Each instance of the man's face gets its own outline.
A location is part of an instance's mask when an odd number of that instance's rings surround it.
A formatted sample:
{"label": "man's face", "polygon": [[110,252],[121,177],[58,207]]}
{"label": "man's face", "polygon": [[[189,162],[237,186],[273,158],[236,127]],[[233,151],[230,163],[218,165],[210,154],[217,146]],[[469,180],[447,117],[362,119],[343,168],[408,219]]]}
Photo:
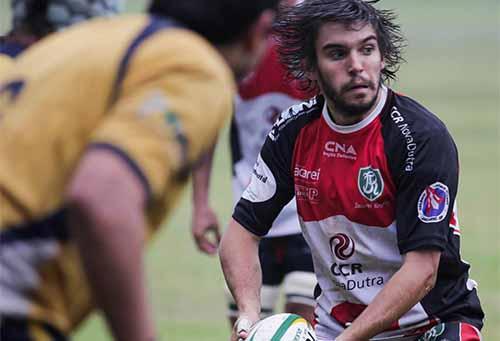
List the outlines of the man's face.
{"label": "man's face", "polygon": [[375,31],[370,24],[361,24],[350,26],[340,23],[329,22],[322,25],[319,30],[315,48],[317,59],[317,66],[315,71],[311,73],[311,78],[317,81],[321,90],[329,103],[333,104],[334,110],[346,116],[359,116],[364,114],[374,105],[379,91],[381,72],[384,66]]}

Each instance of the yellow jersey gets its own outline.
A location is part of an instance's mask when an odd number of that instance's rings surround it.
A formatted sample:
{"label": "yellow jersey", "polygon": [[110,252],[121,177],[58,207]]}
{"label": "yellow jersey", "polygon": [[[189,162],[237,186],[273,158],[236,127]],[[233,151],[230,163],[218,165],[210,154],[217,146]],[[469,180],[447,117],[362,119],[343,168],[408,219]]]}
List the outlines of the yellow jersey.
{"label": "yellow jersey", "polygon": [[119,154],[139,176],[149,194],[150,204],[147,209],[149,231],[153,232],[166,217],[185,182],[186,172],[202,153],[214,143],[218,132],[232,112],[232,100],[235,90],[232,73],[219,53],[202,37],[167,20],[143,15],[132,15],[93,20],[48,37],[33,46],[16,59],[16,67],[9,69],[0,86],[0,266],[1,315],[20,316],[49,323],[64,333],[70,333],[93,307],[75,247],[67,232],[63,192],[82,154],[89,148],[105,148]]}
{"label": "yellow jersey", "polygon": [[11,66],[13,64],[13,60],[8,56],[4,54],[0,54],[0,78],[2,77]]}

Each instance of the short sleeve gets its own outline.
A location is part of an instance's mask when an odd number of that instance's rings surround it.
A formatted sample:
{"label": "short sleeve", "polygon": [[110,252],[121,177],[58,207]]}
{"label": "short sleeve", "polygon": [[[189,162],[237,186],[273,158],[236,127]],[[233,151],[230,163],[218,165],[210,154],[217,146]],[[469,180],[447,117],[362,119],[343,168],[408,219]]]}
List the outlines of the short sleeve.
{"label": "short sleeve", "polygon": [[[405,170],[404,161],[398,175],[396,214],[396,220],[397,224],[399,249],[403,254],[416,249],[433,249],[444,250],[448,241],[450,226],[450,220],[457,192],[458,180],[458,157],[456,147],[450,135],[445,129],[426,134],[415,142],[416,147],[411,155],[405,154],[406,158],[411,157],[412,171]],[[408,158],[405,163],[408,165]]]}
{"label": "short sleeve", "polygon": [[184,60],[174,64],[170,67],[160,66],[157,74],[145,81],[138,76],[139,71],[132,70],[130,77],[133,81],[125,84],[122,92],[101,123],[95,130],[91,138],[91,148],[105,148],[114,151],[124,158],[143,181],[147,191],[154,197],[162,196],[170,181],[186,172],[195,163],[202,153],[212,147],[219,131],[232,112],[234,85],[223,67],[222,74],[217,72],[218,69],[199,61],[197,65],[195,59],[191,62]]}
{"label": "short sleeve", "polygon": [[264,236],[268,232],[276,218],[283,208],[294,197],[293,186],[293,179],[290,173],[287,158],[282,156],[289,153],[287,146],[283,143],[274,142],[268,137],[265,142],[256,162],[253,169],[250,182],[236,206],[233,214],[233,218],[249,231],[259,236]]}

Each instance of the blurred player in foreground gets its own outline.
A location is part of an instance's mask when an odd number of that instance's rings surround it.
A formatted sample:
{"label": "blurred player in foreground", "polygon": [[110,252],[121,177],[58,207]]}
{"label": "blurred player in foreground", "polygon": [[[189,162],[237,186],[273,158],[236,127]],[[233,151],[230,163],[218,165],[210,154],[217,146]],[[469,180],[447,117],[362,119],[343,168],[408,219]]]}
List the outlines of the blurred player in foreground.
{"label": "blurred player in foreground", "polygon": [[96,16],[108,16],[116,14],[122,8],[120,0],[93,0],[79,1],[57,0],[11,0],[12,18],[12,30],[5,36],[0,38],[0,76],[4,73],[8,66],[12,65],[12,59],[15,58],[27,48],[50,33],[63,29],[71,25]]}
{"label": "blurred player in foreground", "polygon": [[112,333],[117,340],[154,340],[155,329],[146,293],[143,263],[143,244],[160,225],[175,203],[190,168],[206,150],[210,149],[225,120],[231,114],[235,88],[234,75],[241,78],[255,64],[262,53],[274,18],[276,1],[264,0],[245,2],[238,0],[158,0],[151,3],[149,15],[118,16],[112,19],[96,19],[54,34],[31,47],[18,58],[0,86],[0,222],[0,339],[5,340],[64,340],[96,306],[103,311]]}
{"label": "blurred player in foreground", "polygon": [[308,80],[319,87],[321,95],[283,112],[271,131],[259,155],[250,183],[236,207],[230,224],[221,241],[220,254],[225,275],[241,314],[233,335],[245,338],[249,327],[258,319],[261,274],[257,254],[259,238],[267,233],[275,217],[294,195],[304,235],[311,248],[319,287],[316,310],[315,329],[319,340],[426,340],[479,341],[483,316],[474,281],[468,278],[469,265],[460,259],[460,232],[455,205],[458,181],[458,159],[456,147],[444,124],[432,113],[410,98],[394,92],[385,85],[395,75],[401,60],[401,48],[404,42],[392,11],[377,10],[371,3],[358,0],[311,0],[281,12],[275,26],[280,43],[279,52],[284,63],[296,78]]}
{"label": "blurred player in foreground", "polygon": [[[275,41],[272,37],[261,63],[239,85],[239,94],[236,100],[235,114],[231,124],[230,143],[233,166],[233,188],[234,198],[237,202],[250,180],[253,166],[267,134],[280,113],[288,107],[312,96],[312,92],[301,91],[297,82],[286,79],[286,71],[279,61]],[[280,286],[285,295],[285,311],[298,314],[312,322],[315,303],[313,293],[316,282],[310,250],[302,235],[298,221],[295,203],[291,202],[283,210],[264,239],[259,244],[259,254],[263,277],[263,286],[261,292],[261,319],[273,313],[279,300]],[[194,195],[193,236],[200,250],[209,254],[216,253],[218,239],[211,241],[209,232],[215,230],[218,236],[218,224],[214,214],[208,203],[208,195]],[[230,292],[226,289],[226,297],[228,301],[228,313],[231,326],[233,326],[239,313]],[[208,185],[208,180],[197,180],[195,173],[194,192],[209,193],[198,188]],[[296,0],[286,0],[283,4],[294,5]],[[210,173],[205,173],[207,178]]]}

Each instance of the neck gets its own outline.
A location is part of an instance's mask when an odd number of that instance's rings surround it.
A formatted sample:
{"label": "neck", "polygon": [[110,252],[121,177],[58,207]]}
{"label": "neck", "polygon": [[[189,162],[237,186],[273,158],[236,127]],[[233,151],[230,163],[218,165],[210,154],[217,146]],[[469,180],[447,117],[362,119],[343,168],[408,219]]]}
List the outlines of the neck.
{"label": "neck", "polygon": [[334,123],[338,125],[342,125],[346,126],[353,125],[360,122],[368,116],[378,104],[381,98],[382,94],[382,89],[380,88],[377,94],[376,99],[372,105],[367,111],[363,111],[358,114],[347,113],[337,108],[332,100],[328,98],[326,99],[327,103],[328,112],[330,116]]}
{"label": "neck", "polygon": [[234,74],[237,81],[239,81],[243,78],[244,74],[241,63],[245,60],[245,56],[242,52],[242,48],[236,42],[231,44],[217,45],[217,49],[222,56],[225,60],[232,70]]}

